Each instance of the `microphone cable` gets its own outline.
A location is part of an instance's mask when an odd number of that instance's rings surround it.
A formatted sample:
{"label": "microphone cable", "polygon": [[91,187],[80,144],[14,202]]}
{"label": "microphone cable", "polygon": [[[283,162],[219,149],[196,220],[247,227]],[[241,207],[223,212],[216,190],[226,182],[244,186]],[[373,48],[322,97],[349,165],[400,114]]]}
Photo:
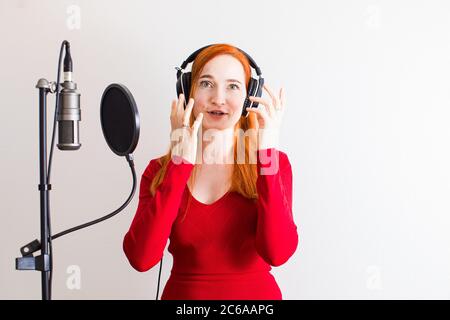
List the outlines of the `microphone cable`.
{"label": "microphone cable", "polygon": [[[59,55],[57,73],[55,110],[53,123],[52,134],[52,138],[50,146],[50,150],[48,167],[47,172],[47,184],[50,185],[50,180],[52,160],[53,156],[54,142],[56,128],[56,124],[57,114],[59,106],[60,80],[60,72],[62,61],[62,53],[64,48],[68,43],[68,41],[64,40],[61,45]],[[51,230],[50,209],[50,204],[48,207],[49,214],[48,215],[48,240],[50,257],[49,261],[50,265],[49,284],[49,296],[51,300],[52,281],[53,271],[53,255]]]}
{"label": "microphone cable", "polygon": [[160,283],[161,273],[163,260],[163,256],[161,257],[160,266],[158,278],[158,283],[156,296],[156,300],[158,300],[159,293]]}
{"label": "microphone cable", "polygon": [[135,193],[136,187],[136,174],[134,166],[133,158],[131,154],[126,156],[126,157],[132,172],[133,179],[133,183],[132,190],[129,196],[125,202],[117,209],[111,213],[106,215],[102,217],[86,223],[80,225],[66,230],[58,233],[51,237],[53,240],[72,232],[85,228],[103,221],[108,219],[114,216],[124,209],[129,203],[133,197]]}

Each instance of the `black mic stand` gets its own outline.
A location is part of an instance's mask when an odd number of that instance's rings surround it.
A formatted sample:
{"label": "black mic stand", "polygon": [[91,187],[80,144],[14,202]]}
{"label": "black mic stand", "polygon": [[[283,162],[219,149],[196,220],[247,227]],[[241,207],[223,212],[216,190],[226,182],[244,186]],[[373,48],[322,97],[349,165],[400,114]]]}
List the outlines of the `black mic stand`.
{"label": "black mic stand", "polygon": [[[38,187],[40,194],[40,228],[41,242],[37,239],[20,248],[22,257],[16,259],[16,270],[35,270],[41,272],[42,292],[42,300],[51,300],[53,265],[52,240],[67,234],[90,226],[106,220],[121,212],[131,202],[136,190],[136,175],[132,153],[137,145],[139,136],[139,116],[135,101],[128,89],[122,85],[115,84],[109,85],[102,96],[101,111],[102,130],[109,146],[113,152],[120,156],[125,156],[131,169],[133,180],[132,190],[125,203],[111,213],[97,219],[52,235],[50,221],[49,191],[51,190],[50,177],[56,123],[62,91],[69,95],[69,102],[80,98],[76,90],[76,84],[67,84],[61,92],[60,70],[62,59],[62,52],[65,45],[66,53],[64,61],[64,72],[72,72],[72,61],[70,55],[70,44],[65,39],[61,45],[58,67],[57,82],[50,82],[45,79],[40,79],[35,87],[39,89],[39,155],[40,183]],[[128,113],[120,127],[126,129],[125,136],[130,138],[124,151],[123,139],[117,140],[110,130],[117,126],[116,117],[106,115],[110,112],[115,112],[117,106],[115,103],[118,93],[121,101],[125,101],[123,109]],[[47,163],[47,94],[56,92],[55,116],[53,126],[53,131],[49,163]],[[80,146],[77,138],[75,143],[57,145],[60,150],[77,150]],[[42,253],[34,258],[33,253],[39,250]],[[79,121],[79,112],[76,120]],[[67,80],[65,75],[64,82]],[[70,73],[68,77],[70,82]]]}
{"label": "black mic stand", "polygon": [[[39,89],[39,162],[40,182],[39,186],[40,198],[40,229],[41,241],[36,240],[21,248],[22,258],[16,258],[16,270],[36,270],[41,272],[42,300],[51,300],[50,289],[50,274],[52,270],[51,261],[49,221],[49,192],[52,186],[48,183],[47,160],[47,94],[56,92],[56,84],[53,82],[49,82],[45,79],[40,79],[35,87]],[[39,249],[41,250],[41,255],[34,257],[33,252]]]}

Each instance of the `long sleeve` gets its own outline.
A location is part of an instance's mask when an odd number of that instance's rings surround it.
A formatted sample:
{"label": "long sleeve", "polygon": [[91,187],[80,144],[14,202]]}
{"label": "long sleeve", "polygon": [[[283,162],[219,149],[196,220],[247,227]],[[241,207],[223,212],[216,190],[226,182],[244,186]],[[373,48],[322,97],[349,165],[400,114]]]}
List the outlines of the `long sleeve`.
{"label": "long sleeve", "polygon": [[129,230],[126,234],[123,241],[123,249],[132,267],[141,272],[147,271],[159,262],[161,258],[171,231],[172,225],[176,218],[179,208],[184,190],[194,165],[189,163],[183,163],[177,164],[170,160],[168,164],[166,173],[162,183],[157,189],[153,197],[149,190],[152,181],[160,166],[155,158],[149,164],[143,174],[141,179],[138,208]]}
{"label": "long sleeve", "polygon": [[298,238],[297,227],[293,219],[292,206],[292,171],[291,166],[286,154],[273,148],[267,149],[259,150],[257,164],[258,171],[257,186],[258,198],[257,202],[258,214],[258,219],[256,235],[256,249],[260,256],[268,263],[273,266],[278,266],[283,264],[293,255],[298,245]]}

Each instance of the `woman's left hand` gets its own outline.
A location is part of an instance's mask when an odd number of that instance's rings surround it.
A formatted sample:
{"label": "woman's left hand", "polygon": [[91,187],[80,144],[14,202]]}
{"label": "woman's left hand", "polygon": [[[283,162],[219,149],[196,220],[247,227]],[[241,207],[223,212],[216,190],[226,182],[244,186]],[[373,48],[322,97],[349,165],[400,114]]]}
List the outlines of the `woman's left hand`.
{"label": "woman's left hand", "polygon": [[256,102],[260,103],[257,108],[246,108],[246,111],[256,113],[259,125],[259,139],[258,148],[259,150],[271,148],[278,148],[279,138],[279,134],[281,127],[282,117],[284,112],[285,98],[284,89],[281,87],[278,97],[265,83],[263,87],[271,99],[269,100],[258,97],[249,96],[250,101]]}

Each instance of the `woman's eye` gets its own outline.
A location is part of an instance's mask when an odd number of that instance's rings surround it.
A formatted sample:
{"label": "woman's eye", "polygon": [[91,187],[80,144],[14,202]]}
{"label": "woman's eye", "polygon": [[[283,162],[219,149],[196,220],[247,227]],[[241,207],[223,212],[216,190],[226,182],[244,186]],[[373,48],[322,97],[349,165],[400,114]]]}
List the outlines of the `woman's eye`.
{"label": "woman's eye", "polygon": [[233,88],[231,89],[239,90],[239,86],[235,84],[232,84],[229,86]]}
{"label": "woman's eye", "polygon": [[201,81],[200,83],[201,87],[210,87],[211,85],[212,84],[208,81]]}

